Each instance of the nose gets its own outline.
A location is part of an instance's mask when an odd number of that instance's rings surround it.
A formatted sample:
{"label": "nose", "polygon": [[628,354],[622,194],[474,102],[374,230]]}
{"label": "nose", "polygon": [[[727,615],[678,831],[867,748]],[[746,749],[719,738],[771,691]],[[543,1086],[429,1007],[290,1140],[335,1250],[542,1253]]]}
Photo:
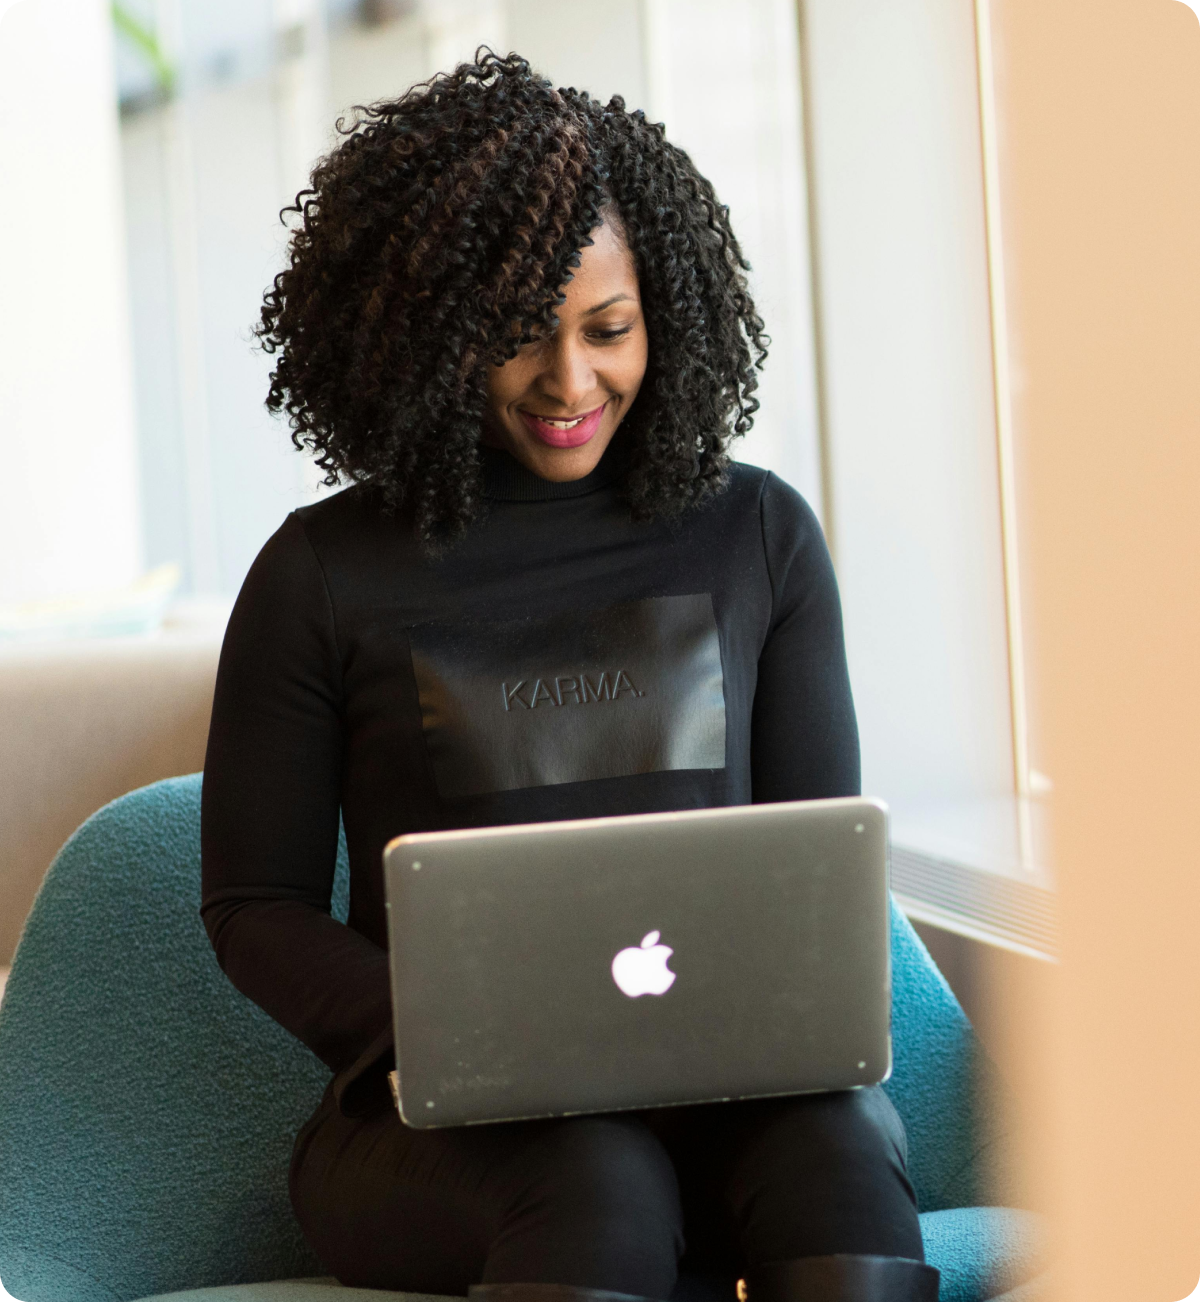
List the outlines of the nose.
{"label": "nose", "polygon": [[541,387],[546,396],[570,411],[575,411],[597,389],[597,377],[586,347],[576,338],[561,330],[551,339],[547,365],[541,377]]}

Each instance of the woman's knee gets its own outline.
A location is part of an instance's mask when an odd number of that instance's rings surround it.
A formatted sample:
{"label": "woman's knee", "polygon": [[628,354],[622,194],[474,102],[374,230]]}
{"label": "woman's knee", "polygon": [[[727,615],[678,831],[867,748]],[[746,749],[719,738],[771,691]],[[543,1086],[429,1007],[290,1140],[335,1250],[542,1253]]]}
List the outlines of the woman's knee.
{"label": "woman's knee", "polygon": [[634,1119],[596,1117],[570,1119],[548,1129],[530,1149],[527,1166],[531,1191],[539,1198],[550,1192],[556,1201],[590,1207],[599,1215],[638,1219],[649,1215],[673,1225],[682,1225],[678,1184],[672,1161],[657,1138],[640,1122]]}
{"label": "woman's knee", "polygon": [[915,1197],[906,1172],[906,1143],[902,1123],[883,1091],[876,1088],[799,1097],[778,1102],[761,1114],[738,1148],[728,1192],[748,1256],[759,1261],[846,1252],[921,1257],[921,1242]]}
{"label": "woman's knee", "polygon": [[774,1159],[794,1169],[796,1163],[827,1165],[852,1161],[881,1162],[903,1170],[907,1160],[907,1142],[902,1122],[884,1091],[879,1086],[864,1089],[804,1095],[776,1101],[765,1107],[742,1152],[760,1161]]}
{"label": "woman's knee", "polygon": [[485,1282],[553,1282],[659,1298],[670,1296],[683,1246],[683,1225],[677,1179],[669,1157],[657,1139],[639,1121],[608,1118],[578,1118],[546,1128],[522,1158],[523,1181],[508,1210],[488,1258]]}

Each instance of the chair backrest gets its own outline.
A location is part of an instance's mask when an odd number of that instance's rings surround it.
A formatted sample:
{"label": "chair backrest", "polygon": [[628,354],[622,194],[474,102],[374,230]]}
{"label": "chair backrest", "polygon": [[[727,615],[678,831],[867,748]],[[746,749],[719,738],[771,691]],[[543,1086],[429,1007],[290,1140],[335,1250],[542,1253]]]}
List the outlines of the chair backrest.
{"label": "chair backrest", "polygon": [[908,1168],[921,1212],[990,1204],[1005,1191],[998,1167],[1002,1161],[1000,1091],[996,1075],[961,1007],[915,931],[893,901],[891,927],[893,1003],[893,1073],[885,1087],[905,1125],[908,1139]]}
{"label": "chair backrest", "polygon": [[[120,1302],[179,1289],[321,1273],[289,1210],[286,1175],[293,1135],[321,1096],[329,1073],[307,1050],[235,990],[217,967],[198,915],[200,776],[164,781],[125,796],[97,813],[71,838],[52,866],[25,927],[0,1014],[0,1282],[24,1302]],[[907,921],[893,916],[895,1072],[887,1087],[910,1132],[910,1169],[924,1211],[974,1202],[978,1145],[971,1082],[977,1050],[967,1021]],[[345,917],[344,853],[335,894],[335,914]]]}
{"label": "chair backrest", "polygon": [[217,966],[198,914],[200,775],[156,783],[117,800],[90,818],[64,846],[47,876],[23,932],[0,1013],[0,1282],[22,1302],[119,1302],[184,1288],[322,1274],[290,1211],[285,1177],[294,1134],[320,1098],[330,1073],[309,1051],[233,988]]}

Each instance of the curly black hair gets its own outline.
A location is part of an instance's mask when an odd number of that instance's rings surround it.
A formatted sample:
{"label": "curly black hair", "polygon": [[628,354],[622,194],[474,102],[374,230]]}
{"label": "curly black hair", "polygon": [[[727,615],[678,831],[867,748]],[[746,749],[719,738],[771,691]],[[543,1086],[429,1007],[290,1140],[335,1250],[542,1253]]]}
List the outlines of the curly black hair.
{"label": "curly black hair", "polygon": [[314,168],[310,184],[283,213],[295,215],[287,266],[266,294],[256,335],[275,360],[266,406],[289,417],[295,447],[311,449],[330,484],[346,479],[377,485],[389,510],[410,503],[419,539],[433,546],[462,534],[482,511],[480,443],[488,365],[500,365],[535,335],[554,330],[566,285],[593,230],[614,211],[635,259],[649,341],[649,362],[641,390],[625,423],[633,456],[625,488],[634,518],[672,517],[717,491],[727,478],[729,439],[748,430],[758,405],[754,395],[768,343],[743,275],[749,268],[712,186],[658,126],[614,97],[606,106],[576,89],[556,89],[522,58],[480,48],[474,60],[337,124],[345,139]]}

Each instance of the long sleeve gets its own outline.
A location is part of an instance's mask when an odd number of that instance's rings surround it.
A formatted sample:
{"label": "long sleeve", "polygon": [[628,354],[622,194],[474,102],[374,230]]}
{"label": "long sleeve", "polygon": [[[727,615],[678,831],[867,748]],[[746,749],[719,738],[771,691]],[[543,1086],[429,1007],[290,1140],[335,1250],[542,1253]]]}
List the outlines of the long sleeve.
{"label": "long sleeve", "polygon": [[754,802],[764,802],[858,795],[861,787],[858,733],[848,674],[840,604],[835,575],[819,523],[803,499],[774,476],[766,476],[761,503],[763,541],[773,593],[772,619],[759,662],[752,718],[751,769]]}
{"label": "long sleeve", "polygon": [[300,521],[293,514],[266,545],[248,575],[231,616],[220,659],[206,760],[202,804],[202,916],[219,962],[235,986],[313,1050],[342,1079],[334,1082],[339,1094],[390,1047],[391,1015],[387,952],[329,915],[338,833],[344,739],[341,670],[333,609],[321,569]]}

